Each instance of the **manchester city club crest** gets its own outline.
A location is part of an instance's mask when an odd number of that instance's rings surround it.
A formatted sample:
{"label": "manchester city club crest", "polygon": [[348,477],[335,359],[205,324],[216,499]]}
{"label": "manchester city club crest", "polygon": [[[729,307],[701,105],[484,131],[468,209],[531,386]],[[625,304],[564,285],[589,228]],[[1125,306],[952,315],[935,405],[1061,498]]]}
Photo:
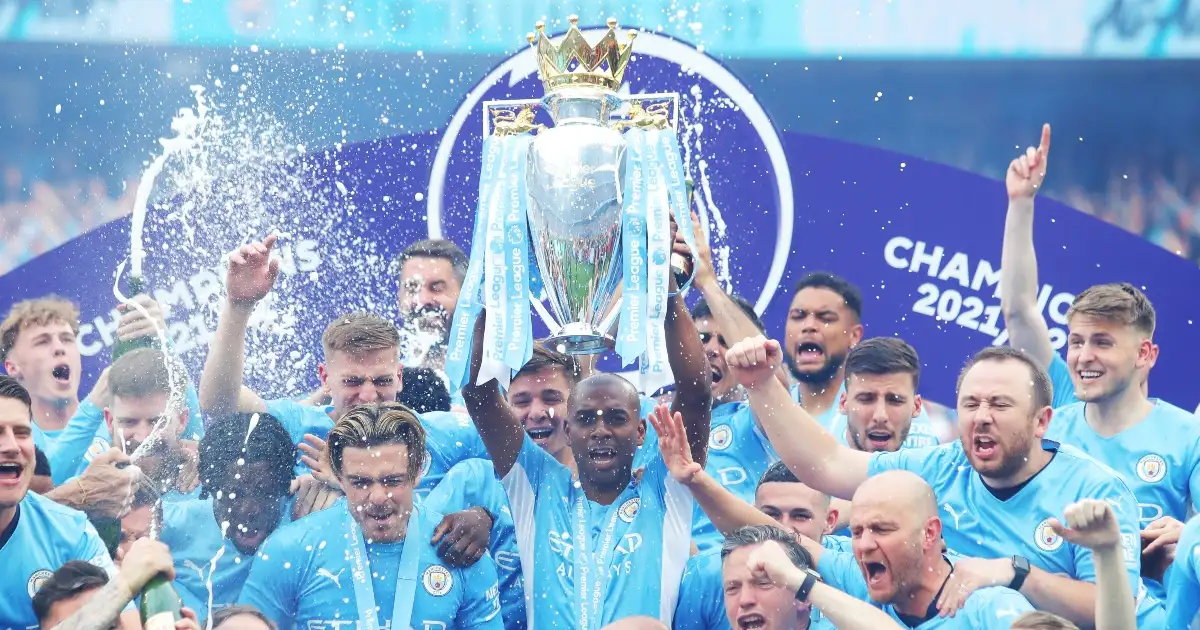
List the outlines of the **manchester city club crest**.
{"label": "manchester city club crest", "polygon": [[628,500],[621,505],[618,511],[619,518],[627,523],[632,523],[640,508],[640,499],[636,497]]}
{"label": "manchester city club crest", "polygon": [[709,442],[709,448],[715,450],[724,450],[728,448],[732,441],[732,429],[727,425],[719,425],[711,430]]}
{"label": "manchester city club crest", "polygon": [[43,569],[34,572],[28,580],[27,585],[28,594],[31,598],[35,596],[45,582],[51,578],[53,572]]}
{"label": "manchester city club crest", "polygon": [[85,454],[85,460],[90,463],[93,459],[95,457],[107,451],[110,447],[109,442],[98,436],[93,438],[91,443]]}
{"label": "manchester city club crest", "polygon": [[439,565],[434,565],[427,568],[422,577],[422,582],[424,587],[431,595],[438,596],[443,596],[451,590],[453,582],[452,576],[448,569]]}
{"label": "manchester city club crest", "polygon": [[1148,483],[1156,483],[1160,481],[1165,477],[1167,470],[1167,466],[1164,458],[1156,454],[1149,454],[1142,457],[1138,462],[1136,468],[1136,474],[1142,480]]}
{"label": "manchester city club crest", "polygon": [[1038,548],[1047,552],[1051,552],[1060,548],[1065,541],[1050,525],[1051,519],[1047,518],[1040,522],[1037,526],[1034,533],[1035,543]]}

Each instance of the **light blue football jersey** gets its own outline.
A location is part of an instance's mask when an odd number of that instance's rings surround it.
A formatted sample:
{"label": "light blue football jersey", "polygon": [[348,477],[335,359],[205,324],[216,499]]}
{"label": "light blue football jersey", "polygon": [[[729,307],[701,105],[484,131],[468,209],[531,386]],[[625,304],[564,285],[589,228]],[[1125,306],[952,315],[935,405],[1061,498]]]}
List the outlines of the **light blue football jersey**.
{"label": "light blue football jersey", "polygon": [[[681,584],[679,601],[676,609],[673,630],[729,630],[731,626],[725,610],[723,580],[723,566],[720,547],[716,547],[689,558]],[[843,537],[825,536],[821,542],[827,550],[840,551],[849,549],[849,540]],[[810,630],[835,630],[833,625],[814,608],[810,614]]]}
{"label": "light blue football jersey", "polygon": [[[238,601],[252,605],[285,628],[303,628],[307,630],[350,630],[358,619],[350,541],[351,527],[347,503],[343,500],[328,509],[277,529],[265,542],[253,564]],[[434,527],[443,517],[418,505],[410,522],[410,539],[396,544],[366,544],[366,556],[381,629],[389,627],[396,594],[400,559],[405,544],[420,544],[411,627],[427,630],[455,628],[482,628],[493,630],[503,629],[495,567],[489,555],[467,569],[449,568],[443,565],[430,541]]]}
{"label": "light blue football jersey", "polygon": [[[220,525],[215,521],[212,498],[162,504],[163,525],[159,540],[170,547],[176,570],[174,586],[184,605],[194,610],[201,619],[206,619],[219,608],[237,603],[242,586],[249,574],[255,555],[242,555],[233,544],[222,535]],[[212,610],[209,606],[210,584],[212,591]]]}
{"label": "light blue football jersey", "polygon": [[1055,409],[1079,402],[1075,395],[1074,383],[1068,366],[1065,360],[1058,352],[1054,352],[1048,371],[1052,385],[1053,399],[1052,405]]}
{"label": "light blue football jersey", "polygon": [[[833,400],[833,403],[829,409],[813,418],[826,430],[831,430],[835,419],[840,414],[839,409],[839,402],[841,397],[845,392],[845,381],[843,378],[839,385],[838,391]],[[793,400],[800,403],[800,393],[798,385],[793,385],[790,390]]]}
{"label": "light blue football jersey", "polygon": [[[52,478],[56,486],[80,476],[95,456],[108,450],[112,445],[112,438],[105,422],[103,410],[94,404],[89,397],[82,401],[65,428],[60,431],[42,431],[43,443],[38,445],[46,454],[51,466]],[[204,430],[197,393],[194,386],[189,382],[186,392],[186,402],[189,412],[189,421],[184,433],[184,439],[198,440],[203,436]]]}
{"label": "light blue football jersey", "polygon": [[1119,474],[1074,447],[1043,439],[1042,448],[1055,453],[1050,463],[1007,501],[998,500],[984,485],[979,474],[974,471],[959,441],[928,448],[873,454],[869,465],[869,475],[896,469],[908,470],[920,476],[932,486],[940,503],[939,510],[944,529],[943,535],[949,548],[966,557],[999,558],[1021,555],[1043,570],[1082,581],[1095,582],[1095,569],[1091,550],[1066,542],[1047,525],[1050,518],[1061,518],[1065,506],[1082,499],[1105,500],[1113,506],[1120,525],[1127,573],[1133,592],[1139,596],[1139,623],[1141,627],[1158,627],[1153,621],[1161,618],[1165,610],[1156,598],[1146,594],[1140,576],[1140,542],[1137,505],[1132,492]]}
{"label": "light blue football jersey", "polygon": [[1166,628],[1182,630],[1200,630],[1200,516],[1195,516],[1187,522],[1178,544],[1175,559],[1166,576],[1168,622]]}
{"label": "light blue football jersey", "polygon": [[1137,498],[1142,528],[1162,516],[1169,516],[1184,522],[1200,493],[1200,417],[1160,400],[1152,399],[1153,409],[1141,422],[1112,437],[1102,437],[1092,429],[1085,417],[1085,403],[1075,403],[1054,411],[1046,438],[1076,447],[1120,473]]}
{"label": "light blue football jersey", "polygon": [[115,576],[116,570],[101,538],[83,513],[58,504],[29,491],[18,505],[15,525],[6,541],[0,539],[0,566],[4,567],[0,574],[0,627],[18,629],[38,629],[38,622],[32,607],[32,597],[53,572],[69,561],[80,560],[89,562],[104,569],[110,577]]}
{"label": "light blue football jersey", "polygon": [[[705,470],[725,488],[747,503],[754,504],[756,488],[761,477],[779,458],[770,442],[758,426],[749,405],[743,401],[723,404],[713,409]],[[697,504],[693,517],[692,538],[701,552],[722,544],[724,538]]]}
{"label": "light blue football jersey", "polygon": [[[1007,630],[1020,615],[1034,610],[1033,606],[1018,592],[1002,587],[987,587],[978,590],[968,596],[962,608],[952,617],[935,616],[913,627],[919,630]],[[817,569],[825,583],[858,599],[872,604],[887,613],[903,627],[909,627],[900,617],[891,604],[881,604],[871,601],[867,584],[857,560],[851,553],[830,552],[821,555]]]}
{"label": "light blue football jersey", "polygon": [[687,489],[671,478],[660,456],[650,460],[639,479],[632,480],[616,501],[607,506],[590,502],[568,468],[563,467],[526,435],[515,465],[503,479],[514,521],[520,554],[530,628],[595,630],[618,619],[639,614],[656,618],[670,625],[676,605],[680,582],[689,555],[693,500]]}
{"label": "light blue football jersey", "polygon": [[490,460],[472,458],[454,465],[424,500],[424,505],[433,513],[450,514],[474,507],[485,508],[495,518],[488,549],[497,566],[502,614],[505,629],[522,629],[526,627],[526,613],[519,555],[516,547],[514,526],[507,496]]}

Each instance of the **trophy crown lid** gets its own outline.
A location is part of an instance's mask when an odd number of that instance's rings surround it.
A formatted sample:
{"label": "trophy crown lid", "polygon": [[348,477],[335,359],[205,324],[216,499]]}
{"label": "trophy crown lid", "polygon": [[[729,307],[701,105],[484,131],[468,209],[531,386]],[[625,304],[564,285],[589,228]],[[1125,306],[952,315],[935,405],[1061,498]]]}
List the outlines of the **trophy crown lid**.
{"label": "trophy crown lid", "polygon": [[595,86],[614,91],[619,89],[632,52],[632,42],[637,34],[631,30],[628,35],[629,41],[622,45],[616,35],[617,20],[611,16],[606,22],[608,30],[595,45],[589,44],[578,27],[578,15],[572,15],[567,18],[570,25],[567,34],[559,44],[555,45],[546,34],[544,21],[538,21],[535,25],[536,33],[529,33],[526,38],[536,51],[540,77],[547,91],[582,85]]}

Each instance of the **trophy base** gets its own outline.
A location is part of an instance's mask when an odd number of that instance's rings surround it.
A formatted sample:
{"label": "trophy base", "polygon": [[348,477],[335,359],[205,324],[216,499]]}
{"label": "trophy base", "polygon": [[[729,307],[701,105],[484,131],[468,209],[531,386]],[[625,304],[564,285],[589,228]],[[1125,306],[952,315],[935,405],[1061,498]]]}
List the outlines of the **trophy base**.
{"label": "trophy base", "polygon": [[584,324],[576,322],[565,326],[558,333],[547,338],[545,342],[546,348],[572,355],[586,355],[602,353],[615,348],[615,340],[611,337],[601,333]]}

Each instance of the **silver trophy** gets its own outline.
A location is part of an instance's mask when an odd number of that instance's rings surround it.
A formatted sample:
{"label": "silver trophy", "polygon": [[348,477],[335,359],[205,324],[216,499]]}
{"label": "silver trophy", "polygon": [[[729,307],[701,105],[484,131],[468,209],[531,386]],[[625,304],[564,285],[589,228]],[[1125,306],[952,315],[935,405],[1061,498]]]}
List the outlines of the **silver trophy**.
{"label": "silver trophy", "polygon": [[[629,34],[630,42],[621,46],[616,39],[616,20],[608,19],[608,31],[595,46],[589,45],[577,27],[577,18],[571,15],[569,31],[560,45],[553,44],[544,32],[543,22],[527,37],[536,49],[540,76],[548,94],[541,100],[495,101],[485,102],[484,135],[506,135],[533,132],[537,134],[530,146],[526,174],[528,221],[532,248],[553,317],[542,303],[542,296],[531,296],[532,305],[551,329],[550,347],[573,354],[600,353],[615,346],[611,332],[618,316],[622,275],[622,206],[625,177],[626,142],[620,130],[626,127],[676,127],[678,108],[678,94],[644,94],[624,100],[616,95],[630,57],[634,32]],[[672,256],[672,267],[681,287],[689,280],[694,265],[684,257]],[[553,128],[534,123],[534,110],[543,107],[554,121]],[[628,116],[617,116],[628,100]]]}

